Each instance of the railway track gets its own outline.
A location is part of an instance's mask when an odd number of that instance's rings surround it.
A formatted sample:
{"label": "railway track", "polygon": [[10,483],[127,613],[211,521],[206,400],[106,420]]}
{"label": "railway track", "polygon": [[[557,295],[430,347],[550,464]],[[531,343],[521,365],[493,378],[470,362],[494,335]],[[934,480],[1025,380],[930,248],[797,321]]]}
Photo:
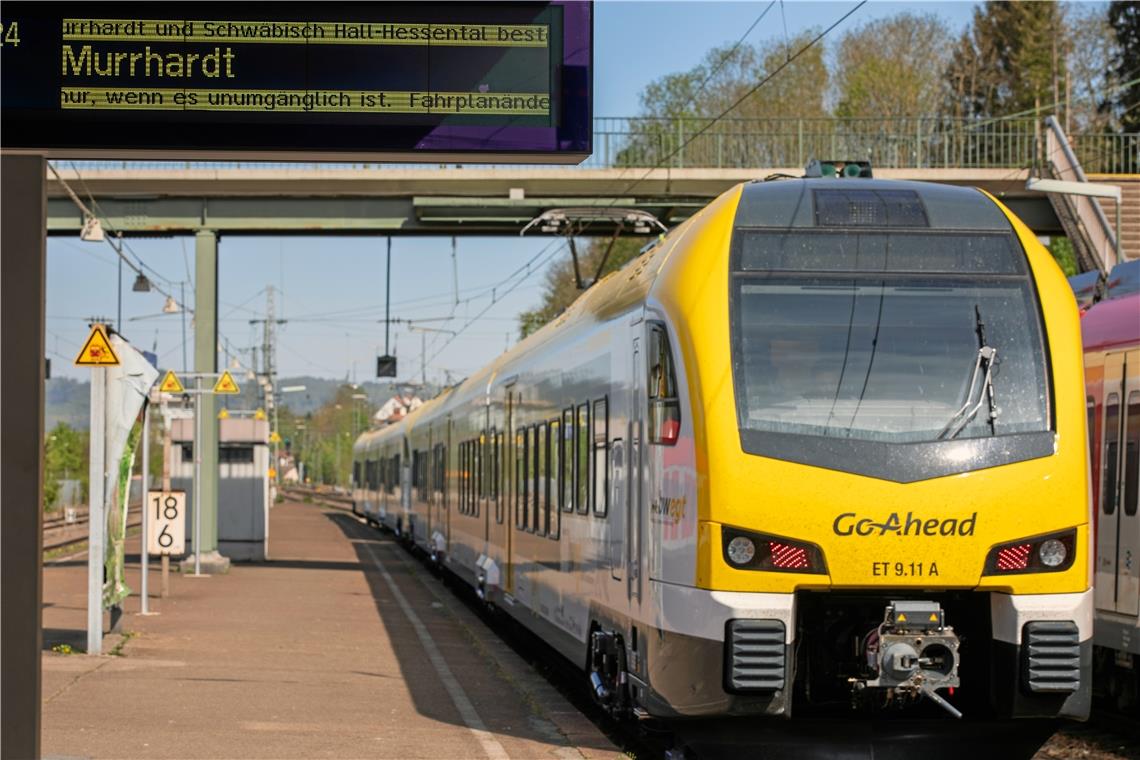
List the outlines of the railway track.
{"label": "railway track", "polygon": [[[43,538],[43,552],[54,552],[85,543],[89,536],[88,524],[90,518],[85,510],[77,514],[74,521],[68,522],[64,516],[54,516],[44,519]],[[128,507],[128,517],[127,530],[141,526],[141,504],[136,503]]]}

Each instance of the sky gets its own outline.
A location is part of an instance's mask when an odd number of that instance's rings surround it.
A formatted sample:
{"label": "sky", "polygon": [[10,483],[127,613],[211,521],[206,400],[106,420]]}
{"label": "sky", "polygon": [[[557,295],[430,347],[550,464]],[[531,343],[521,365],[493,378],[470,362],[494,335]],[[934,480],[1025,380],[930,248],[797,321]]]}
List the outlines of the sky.
{"label": "sky", "polygon": [[[384,237],[224,237],[219,244],[219,329],[224,349],[219,359],[249,367],[249,347],[261,344],[261,323],[266,313],[268,287],[273,287],[276,317],[287,321],[278,327],[277,367],[279,376],[313,375],[361,382],[372,379],[376,356],[384,351]],[[392,317],[427,320],[422,325],[462,333],[410,332],[405,325],[393,326],[390,349],[399,359],[399,380],[421,379],[421,347],[426,345],[428,381],[452,381],[472,372],[518,340],[517,314],[538,304],[547,266],[570,254],[549,238],[458,238],[453,268],[450,238],[392,238]],[[595,116],[634,116],[640,111],[639,93],[655,78],[693,68],[712,47],[735,43],[769,2],[622,2],[601,0],[595,3],[594,108]],[[48,244],[46,343],[54,375],[86,379],[88,372],[70,365],[87,334],[88,317],[101,316],[116,320],[119,304],[116,255],[107,243],[87,243],[75,238],[50,237]],[[183,315],[162,313],[163,295],[133,292],[134,273],[122,269],[122,332],[133,344],[158,353],[160,368],[183,369]],[[165,289],[193,303],[194,238],[131,238],[126,242]],[[745,40],[752,44],[779,39],[831,24],[854,6],[855,2],[788,2],[775,5]],[[941,17],[955,31],[967,26],[975,2],[868,2],[834,31],[828,41],[870,20],[917,8]],[[185,356],[193,369],[193,326],[187,318]],[[491,287],[499,298],[491,303]]]}

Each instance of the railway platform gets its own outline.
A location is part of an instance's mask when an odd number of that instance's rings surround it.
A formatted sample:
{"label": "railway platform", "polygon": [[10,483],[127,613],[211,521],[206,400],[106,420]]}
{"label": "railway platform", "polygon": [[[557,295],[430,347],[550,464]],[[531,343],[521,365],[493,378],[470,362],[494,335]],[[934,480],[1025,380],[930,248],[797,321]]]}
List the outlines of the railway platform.
{"label": "railway platform", "polygon": [[[622,758],[614,744],[457,598],[388,537],[368,529],[343,510],[288,501],[270,511],[270,562],[234,564],[228,574],[198,579],[171,573],[170,596],[160,599],[157,563],[151,563],[151,616],[140,616],[138,596],[127,599],[120,633],[108,636],[103,657],[78,654],[84,641],[86,560],[77,558],[44,564],[43,753],[45,758],[290,757],[465,758]],[[128,543],[127,584],[139,588],[138,537]]]}

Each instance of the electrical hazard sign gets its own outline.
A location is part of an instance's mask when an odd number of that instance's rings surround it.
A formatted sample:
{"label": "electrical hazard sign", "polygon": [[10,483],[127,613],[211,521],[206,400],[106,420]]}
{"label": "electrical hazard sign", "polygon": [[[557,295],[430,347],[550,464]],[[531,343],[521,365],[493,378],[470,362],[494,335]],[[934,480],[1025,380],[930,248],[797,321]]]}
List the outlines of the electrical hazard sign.
{"label": "electrical hazard sign", "polygon": [[227,369],[218,379],[213,388],[214,394],[240,394],[240,389]]}
{"label": "electrical hazard sign", "polygon": [[111,346],[104,326],[100,324],[94,324],[91,332],[74,362],[74,366],[116,366],[120,364],[120,360]]}
{"label": "electrical hazard sign", "polygon": [[163,379],[159,387],[160,391],[166,393],[180,394],[185,392],[185,388],[178,377],[172,370],[168,370]]}

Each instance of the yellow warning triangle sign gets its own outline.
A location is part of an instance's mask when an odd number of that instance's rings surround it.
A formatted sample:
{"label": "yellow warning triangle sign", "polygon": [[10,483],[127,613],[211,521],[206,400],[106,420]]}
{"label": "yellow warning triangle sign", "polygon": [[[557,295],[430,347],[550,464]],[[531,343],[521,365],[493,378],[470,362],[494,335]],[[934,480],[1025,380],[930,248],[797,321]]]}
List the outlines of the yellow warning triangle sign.
{"label": "yellow warning triangle sign", "polygon": [[159,387],[160,392],[179,394],[184,393],[185,389],[179,378],[172,370],[168,370],[163,379]]}
{"label": "yellow warning triangle sign", "polygon": [[254,420],[266,420],[266,414],[263,409],[258,408],[254,414]]}
{"label": "yellow warning triangle sign", "polygon": [[229,413],[227,409],[224,408],[218,413],[217,418],[219,420],[224,420],[229,418]]}
{"label": "yellow warning triangle sign", "polygon": [[91,332],[83,347],[77,356],[74,363],[75,366],[116,366],[120,364],[119,359],[111,346],[103,325],[95,323],[92,327]]}
{"label": "yellow warning triangle sign", "polygon": [[240,394],[240,389],[227,369],[222,374],[214,385],[213,390],[214,394]]}
{"label": "yellow warning triangle sign", "polygon": [[281,443],[282,439],[277,431],[273,431],[269,438],[269,443]]}
{"label": "yellow warning triangle sign", "polygon": [[900,613],[896,618],[896,622],[906,622],[907,620],[905,614]]}

